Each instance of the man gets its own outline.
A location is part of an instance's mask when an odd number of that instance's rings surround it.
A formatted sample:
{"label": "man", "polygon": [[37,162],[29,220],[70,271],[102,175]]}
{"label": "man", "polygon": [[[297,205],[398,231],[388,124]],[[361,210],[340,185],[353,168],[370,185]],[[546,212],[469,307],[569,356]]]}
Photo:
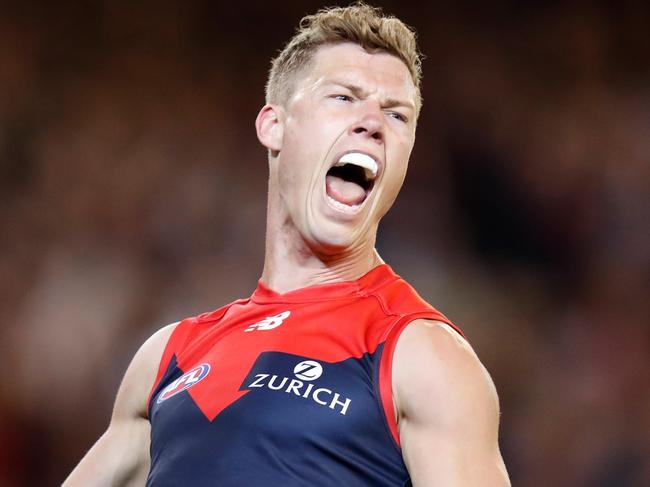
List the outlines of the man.
{"label": "man", "polygon": [[381,260],[374,247],[378,223],[396,198],[405,176],[420,107],[420,61],[413,33],[398,20],[360,3],[352,7],[323,10],[302,20],[300,30],[274,61],[267,86],[267,102],[256,119],[257,136],[268,152],[270,170],[265,264],[258,288],[249,299],[236,301],[216,311],[167,326],[152,336],[137,352],[120,386],[109,428],[73,471],[64,485],[318,486],[322,485],[415,486],[503,486],[510,485],[498,447],[498,400],[492,381],[459,330],[420,297]]}

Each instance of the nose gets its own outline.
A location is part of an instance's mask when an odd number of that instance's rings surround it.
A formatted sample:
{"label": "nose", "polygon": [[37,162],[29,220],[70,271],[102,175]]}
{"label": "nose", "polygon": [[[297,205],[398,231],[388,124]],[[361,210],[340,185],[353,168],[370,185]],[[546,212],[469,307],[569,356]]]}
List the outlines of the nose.
{"label": "nose", "polygon": [[372,139],[378,143],[383,143],[384,137],[384,123],[381,110],[378,106],[369,106],[374,104],[370,103],[366,103],[362,111],[359,115],[360,118],[351,126],[350,131],[353,134]]}

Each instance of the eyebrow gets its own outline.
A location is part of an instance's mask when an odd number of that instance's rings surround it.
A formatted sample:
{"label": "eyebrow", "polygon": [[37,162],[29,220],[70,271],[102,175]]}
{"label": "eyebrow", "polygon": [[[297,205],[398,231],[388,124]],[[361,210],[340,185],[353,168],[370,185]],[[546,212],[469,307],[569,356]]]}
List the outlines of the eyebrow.
{"label": "eyebrow", "polygon": [[[338,85],[350,91],[354,96],[362,99],[367,97],[368,93],[361,87],[353,83],[347,82],[346,81],[331,79],[333,80],[326,80],[322,85]],[[383,106],[386,108],[403,107],[415,111],[415,106],[413,102],[402,100],[395,98],[388,97],[383,99]]]}

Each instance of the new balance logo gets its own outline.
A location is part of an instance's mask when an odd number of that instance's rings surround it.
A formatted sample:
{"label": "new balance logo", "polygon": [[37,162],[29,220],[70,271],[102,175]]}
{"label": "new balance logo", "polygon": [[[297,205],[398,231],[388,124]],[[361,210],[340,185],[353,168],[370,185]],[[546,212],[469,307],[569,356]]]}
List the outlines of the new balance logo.
{"label": "new balance logo", "polygon": [[267,317],[264,319],[256,323],[251,325],[243,331],[248,332],[256,330],[270,330],[276,328],[282,324],[284,320],[290,316],[290,311],[286,311],[276,315]]}

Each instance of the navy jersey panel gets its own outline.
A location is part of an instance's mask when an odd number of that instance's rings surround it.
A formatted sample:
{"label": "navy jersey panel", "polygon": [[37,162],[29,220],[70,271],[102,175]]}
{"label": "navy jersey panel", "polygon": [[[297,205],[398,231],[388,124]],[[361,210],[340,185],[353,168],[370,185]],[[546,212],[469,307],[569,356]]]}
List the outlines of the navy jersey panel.
{"label": "navy jersey panel", "polygon": [[[408,486],[408,475],[399,451],[393,442],[387,428],[378,426],[384,421],[382,409],[372,385],[382,351],[382,346],[374,353],[332,364],[281,352],[261,353],[240,387],[246,394],[209,421],[185,390],[160,403],[152,401],[152,465],[147,486],[185,485],[254,486],[282,485],[291,486],[330,486],[334,482],[348,486]],[[173,364],[162,384],[170,383],[184,373]]]}

